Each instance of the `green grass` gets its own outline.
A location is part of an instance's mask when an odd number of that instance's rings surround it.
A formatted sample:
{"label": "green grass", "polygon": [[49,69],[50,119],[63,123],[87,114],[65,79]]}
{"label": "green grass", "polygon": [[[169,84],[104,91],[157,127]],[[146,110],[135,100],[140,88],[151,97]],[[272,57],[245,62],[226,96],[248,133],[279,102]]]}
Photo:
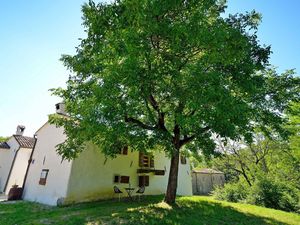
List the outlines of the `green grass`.
{"label": "green grass", "polygon": [[137,225],[142,224],[202,224],[210,225],[233,224],[247,224],[251,225],[268,224],[291,224],[300,225],[300,215],[251,205],[218,201],[214,200],[210,197],[177,197],[177,205],[172,207],[162,202],[163,196],[148,196],[140,202],[131,202],[125,201],[121,202],[111,201],[105,201],[81,204],[58,208],[59,207],[50,207],[38,204],[21,201],[14,203],[0,203],[0,224],[6,225],[15,224],[23,225],[32,224],[73,224],[71,225],[82,224],[94,225],[103,224],[133,224]]}

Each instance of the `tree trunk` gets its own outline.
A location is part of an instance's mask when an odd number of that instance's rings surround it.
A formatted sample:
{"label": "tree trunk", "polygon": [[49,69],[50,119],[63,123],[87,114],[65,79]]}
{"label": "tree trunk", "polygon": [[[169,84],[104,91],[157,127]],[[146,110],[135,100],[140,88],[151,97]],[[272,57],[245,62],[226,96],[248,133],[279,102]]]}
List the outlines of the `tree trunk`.
{"label": "tree trunk", "polygon": [[176,194],[177,190],[178,176],[179,158],[179,149],[176,149],[176,150],[171,159],[170,169],[169,174],[168,184],[166,193],[165,198],[165,202],[169,204],[174,204],[175,202]]}

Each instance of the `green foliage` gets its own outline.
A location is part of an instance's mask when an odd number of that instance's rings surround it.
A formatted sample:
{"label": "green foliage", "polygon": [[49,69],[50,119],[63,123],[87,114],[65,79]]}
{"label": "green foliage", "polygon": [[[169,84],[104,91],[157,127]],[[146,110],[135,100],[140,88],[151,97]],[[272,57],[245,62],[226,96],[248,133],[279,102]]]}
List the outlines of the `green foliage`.
{"label": "green foliage", "polygon": [[1,137],[0,135],[0,142],[4,142],[8,140],[10,138],[8,137]]}
{"label": "green foliage", "polygon": [[83,23],[87,36],[81,42],[74,56],[64,55],[61,60],[71,73],[66,88],[55,88],[52,93],[64,99],[69,117],[52,116],[49,121],[63,127],[68,139],[58,146],[58,153],[69,159],[77,157],[88,141],[98,145],[105,155],[114,156],[125,144],[138,151],[147,151],[161,148],[171,157],[170,176],[166,198],[168,202],[175,201],[178,172],[178,160],[181,149],[196,152],[200,150],[205,157],[214,153],[215,145],[212,135],[218,135],[224,140],[228,138],[235,140],[243,138],[251,143],[254,129],[258,127],[268,135],[273,132],[286,137],[286,133],[281,125],[285,121],[282,114],[292,100],[299,99],[299,78],[294,76],[295,71],[291,70],[279,75],[269,64],[270,46],[262,46],[257,37],[257,31],[261,16],[254,11],[246,14],[231,15],[226,18],[223,13],[226,7],[224,0],[164,0],[118,0],[113,2],[95,4],[92,0],[83,6]]}
{"label": "green foliage", "polygon": [[232,202],[243,202],[247,198],[249,190],[249,187],[241,182],[236,182],[238,183],[228,183],[223,186],[225,187],[218,187],[213,191],[213,195],[216,199],[220,200],[224,200]]}
{"label": "green foliage", "polygon": [[299,190],[296,189],[288,184],[284,182],[279,182],[273,178],[265,177],[261,177],[255,182],[249,193],[247,201],[249,203],[263,206],[271,208],[279,209],[287,211],[297,211],[299,206]]}
{"label": "green foliage", "polygon": [[[261,134],[257,134],[254,144],[244,145],[228,145],[222,148],[222,156],[213,161],[213,165],[227,174],[234,175],[229,184],[225,185],[225,189],[217,189],[214,194],[217,198],[232,201],[237,201],[229,194],[231,190],[235,190],[237,196],[244,196],[244,198],[238,199],[253,204],[289,211],[299,211],[300,193],[300,161],[299,128],[300,104],[295,102],[290,105],[289,111],[287,111],[287,123],[284,125],[286,130],[291,134],[288,140],[283,140],[274,136],[272,141]],[[248,192],[245,198],[243,190],[236,188],[242,182],[248,182]]]}
{"label": "green foliage", "polygon": [[242,182],[242,181],[227,183],[223,188],[221,187],[216,188],[213,193],[214,198],[219,200],[223,200],[233,202],[244,202],[248,203],[281,210],[293,212],[299,212],[300,196],[299,190],[292,186],[283,182],[277,181],[273,178],[265,177],[259,177],[254,183],[251,187]]}
{"label": "green foliage", "polygon": [[213,153],[214,145],[211,134],[217,134],[224,138],[237,139],[244,136],[250,142],[254,126],[259,126],[266,132],[274,130],[284,134],[280,125],[283,121],[280,112],[286,108],[289,101],[299,96],[298,88],[299,80],[293,76],[294,71],[288,71],[280,76],[274,69],[268,68],[268,59],[271,47],[260,46],[256,33],[261,16],[254,11],[246,14],[232,15],[225,19],[222,14],[226,7],[223,1],[214,0],[206,1],[196,1],[121,0],[111,3],[95,3],[91,1],[83,6],[83,22],[87,35],[78,47],[75,56],[63,55],[62,62],[72,72],[65,88],[57,88],[52,92],[64,99],[70,117],[52,117],[51,122],[64,126],[68,140],[58,147],[58,152],[66,158],[75,158],[82,150],[84,145],[88,140],[101,147],[104,153],[113,156],[123,144],[130,145],[134,150],[145,151],[161,146],[170,155],[183,146],[192,151],[202,149],[204,156]]}

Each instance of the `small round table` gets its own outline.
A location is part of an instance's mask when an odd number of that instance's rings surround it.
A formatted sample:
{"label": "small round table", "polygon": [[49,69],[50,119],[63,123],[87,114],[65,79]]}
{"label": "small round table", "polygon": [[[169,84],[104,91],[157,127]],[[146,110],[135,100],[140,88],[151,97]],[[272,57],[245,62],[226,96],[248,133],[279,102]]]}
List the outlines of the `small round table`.
{"label": "small round table", "polygon": [[136,188],[125,188],[126,191],[130,200],[132,201],[133,200],[132,195],[132,194],[135,189]]}

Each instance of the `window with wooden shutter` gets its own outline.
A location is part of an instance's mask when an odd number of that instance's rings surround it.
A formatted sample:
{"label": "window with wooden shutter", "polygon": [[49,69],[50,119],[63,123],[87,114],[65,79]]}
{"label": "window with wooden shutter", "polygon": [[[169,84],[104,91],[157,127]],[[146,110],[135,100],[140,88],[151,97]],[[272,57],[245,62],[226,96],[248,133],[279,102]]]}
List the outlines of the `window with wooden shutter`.
{"label": "window with wooden shutter", "polygon": [[139,154],[139,166],[142,167],[149,167],[154,168],[154,156],[150,155],[147,155],[141,152]]}
{"label": "window with wooden shutter", "polygon": [[152,155],[153,156],[149,156],[150,160],[150,167],[153,168],[154,168],[154,156]]}
{"label": "window with wooden shutter", "polygon": [[128,176],[121,176],[120,181],[120,183],[129,183],[129,181],[130,177]]}
{"label": "window with wooden shutter", "polygon": [[128,153],[128,146],[124,146],[124,147],[119,149],[118,154],[127,155]]}
{"label": "window with wooden shutter", "polygon": [[40,176],[39,184],[41,185],[45,185],[46,183],[47,178],[49,170],[47,169],[43,169]]}
{"label": "window with wooden shutter", "polygon": [[128,153],[128,146],[124,146],[122,150],[122,154],[125,155],[129,154]]}
{"label": "window with wooden shutter", "polygon": [[140,152],[139,153],[139,167],[143,167],[144,165],[143,161],[144,155],[144,153]]}
{"label": "window with wooden shutter", "polygon": [[149,186],[149,176],[139,176],[139,187],[141,187],[146,186],[144,187]]}

